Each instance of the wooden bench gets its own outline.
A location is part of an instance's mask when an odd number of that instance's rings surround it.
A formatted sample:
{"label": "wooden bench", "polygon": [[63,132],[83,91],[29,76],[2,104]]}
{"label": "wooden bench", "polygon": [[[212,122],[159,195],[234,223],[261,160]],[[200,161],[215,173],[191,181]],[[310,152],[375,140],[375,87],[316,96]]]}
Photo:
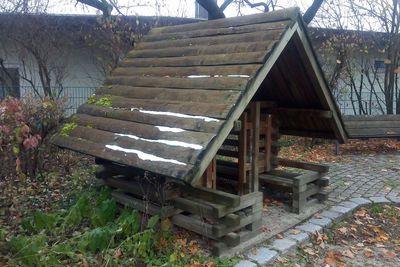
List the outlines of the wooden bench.
{"label": "wooden bench", "polygon": [[323,176],[329,171],[329,167],[324,165],[283,159],[278,159],[278,164],[281,166],[293,168],[302,170],[301,173],[282,170],[273,170],[259,175],[260,182],[269,184],[273,184],[290,189],[292,193],[292,212],[300,213],[311,201],[322,201],[326,200],[326,192],[322,189],[329,185],[329,180]]}

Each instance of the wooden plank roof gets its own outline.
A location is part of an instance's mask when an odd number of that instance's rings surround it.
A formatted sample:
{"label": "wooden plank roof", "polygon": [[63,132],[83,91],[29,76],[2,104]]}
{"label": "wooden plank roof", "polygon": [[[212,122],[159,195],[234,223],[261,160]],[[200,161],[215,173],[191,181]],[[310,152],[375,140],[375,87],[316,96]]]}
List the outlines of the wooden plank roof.
{"label": "wooden plank roof", "polygon": [[345,135],[338,110],[330,93],[310,44],[298,8],[293,8],[268,13],[152,29],[135,48],[96,92],[96,98],[106,97],[112,107],[86,103],[80,107],[76,116],[77,127],[67,136],[58,135],[53,138],[53,144],[108,160],[194,184],[202,174],[247,105],[252,99],[269,100],[276,102],[284,115],[282,130],[289,134],[334,138],[344,141]]}

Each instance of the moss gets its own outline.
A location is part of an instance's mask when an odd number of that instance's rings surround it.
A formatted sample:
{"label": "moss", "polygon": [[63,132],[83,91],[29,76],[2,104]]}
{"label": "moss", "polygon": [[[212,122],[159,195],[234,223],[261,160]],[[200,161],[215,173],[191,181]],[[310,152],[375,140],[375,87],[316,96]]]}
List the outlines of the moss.
{"label": "moss", "polygon": [[70,132],[75,129],[78,125],[74,122],[70,122],[72,123],[68,123],[64,124],[64,125],[60,132],[62,136],[69,136]]}
{"label": "moss", "polygon": [[90,96],[88,99],[87,103],[90,104],[99,106],[110,107],[112,106],[112,101],[110,97],[108,96],[106,96],[98,98],[95,96]]}

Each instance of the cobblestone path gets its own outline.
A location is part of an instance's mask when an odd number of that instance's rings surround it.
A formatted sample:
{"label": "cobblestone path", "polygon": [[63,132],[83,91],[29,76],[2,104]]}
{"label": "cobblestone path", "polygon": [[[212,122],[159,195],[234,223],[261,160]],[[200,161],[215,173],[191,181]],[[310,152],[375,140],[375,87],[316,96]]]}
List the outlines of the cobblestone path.
{"label": "cobblestone path", "polygon": [[348,163],[338,163],[330,164],[331,169],[328,175],[331,181],[331,185],[330,188],[332,191],[329,196],[329,200],[335,202],[340,202],[348,198],[380,196],[393,197],[400,197],[400,153],[398,154],[370,155],[356,155],[348,156],[348,159],[352,161]]}

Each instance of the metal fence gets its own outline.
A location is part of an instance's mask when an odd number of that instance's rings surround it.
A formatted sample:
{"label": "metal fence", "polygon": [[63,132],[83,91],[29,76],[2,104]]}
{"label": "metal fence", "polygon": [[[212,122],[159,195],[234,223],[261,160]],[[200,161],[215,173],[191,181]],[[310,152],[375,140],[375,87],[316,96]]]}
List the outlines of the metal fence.
{"label": "metal fence", "polygon": [[[59,98],[66,98],[67,102],[66,103],[66,117],[76,113],[78,107],[87,101],[88,98],[95,93],[96,87],[63,87],[62,90],[54,89],[54,94]],[[36,93],[31,86],[20,86],[20,95],[23,96],[29,95],[33,95]],[[43,94],[43,89],[39,87],[35,89],[41,94]]]}
{"label": "metal fence", "polygon": [[[351,95],[350,93],[344,94],[337,96],[337,103],[340,110],[343,115],[361,115],[365,114],[370,115],[375,115],[386,114],[386,101],[383,93],[379,92],[372,94],[368,92],[361,93],[361,101],[357,98],[355,94]],[[78,107],[87,101],[88,98],[95,93],[96,87],[64,87],[59,94],[60,99],[64,97],[67,99],[66,110],[66,115],[69,116],[76,113]],[[22,86],[18,88],[21,96],[32,95],[35,93],[32,87],[28,86]],[[396,100],[393,104],[393,109],[396,110]],[[42,89],[38,87],[39,92],[43,93]]]}
{"label": "metal fence", "polygon": [[[339,95],[336,100],[340,110],[343,115],[380,115],[387,114],[387,107],[385,97],[383,92],[377,92],[372,94],[369,92],[365,92],[360,95],[359,99],[355,94],[351,95],[350,93]],[[394,98],[393,103],[393,110],[395,111],[398,104]]]}

